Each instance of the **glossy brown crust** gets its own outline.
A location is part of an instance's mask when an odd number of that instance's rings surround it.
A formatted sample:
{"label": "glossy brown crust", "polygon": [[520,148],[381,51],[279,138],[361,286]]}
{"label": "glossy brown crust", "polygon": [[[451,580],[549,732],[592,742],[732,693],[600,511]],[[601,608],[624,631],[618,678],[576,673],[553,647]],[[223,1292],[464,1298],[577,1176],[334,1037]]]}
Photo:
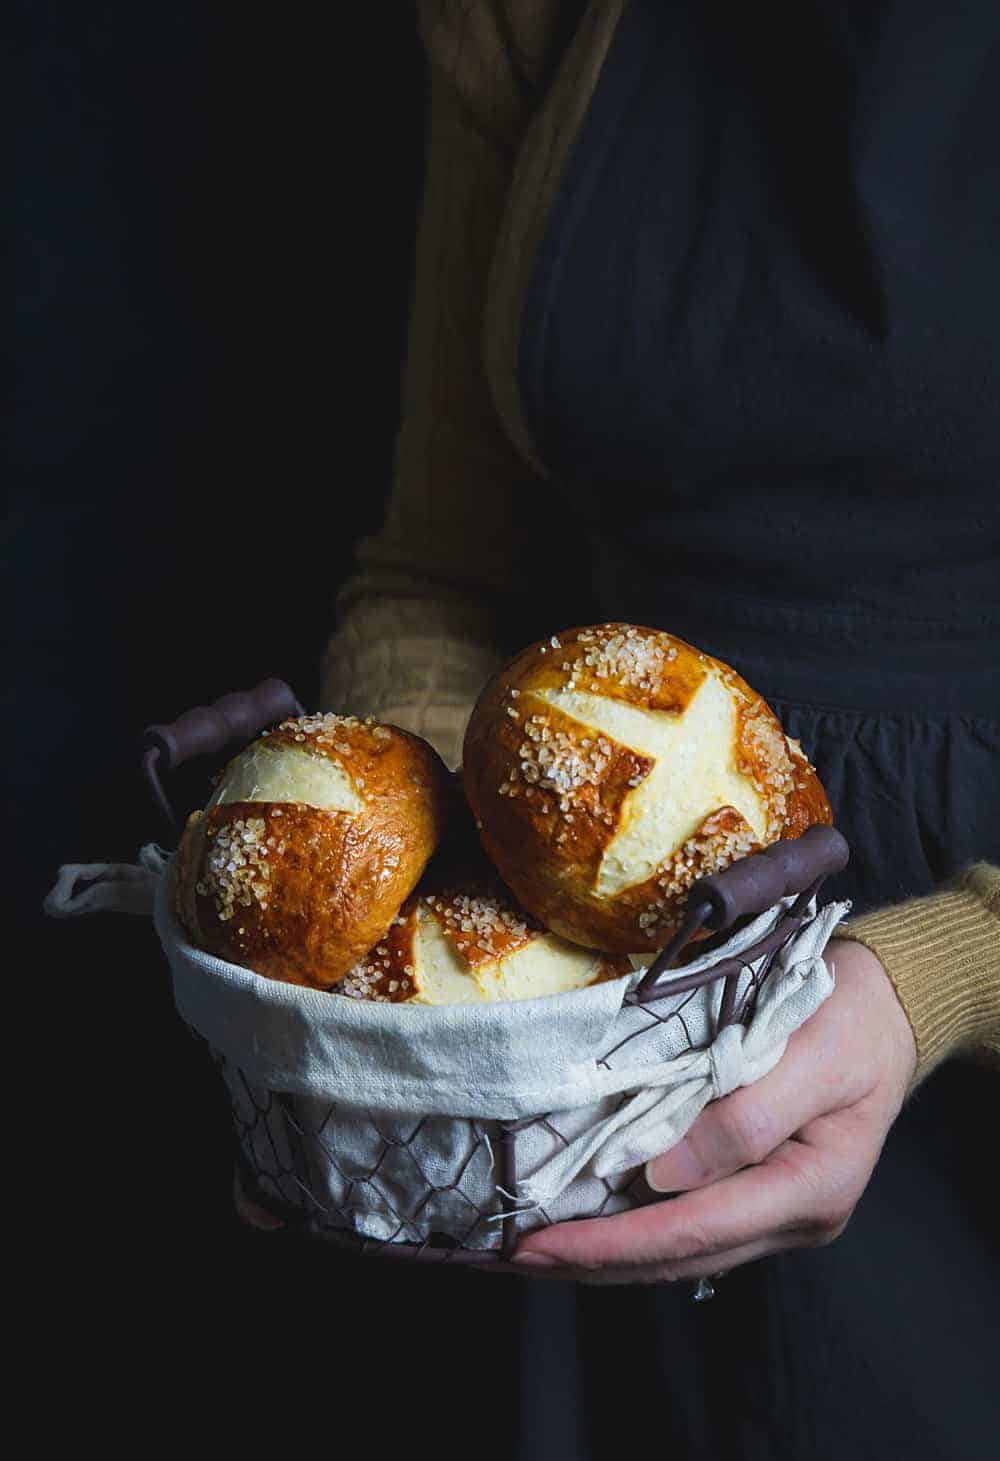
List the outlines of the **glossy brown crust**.
{"label": "glossy brown crust", "polygon": [[377,945],[370,950],[335,987],[335,992],[370,1001],[399,1003],[409,1001],[417,991],[413,976],[416,956],[415,945],[417,926],[417,898],[411,895],[403,905],[389,929]]}
{"label": "glossy brown crust", "polygon": [[463,770],[467,798],[480,827],[482,846],[522,904],[548,927],[570,941],[616,953],[645,952],[664,943],[681,916],[689,887],[704,872],[716,871],[761,846],[739,812],[730,807],[715,809],[695,835],[658,868],[653,877],[612,897],[598,897],[594,891],[603,852],[617,833],[626,796],[652,768],[651,760],[577,723],[532,692],[571,689],[621,700],[641,709],[682,712],[711,669],[718,673],[737,701],[736,760],[740,769],[757,784],[768,811],[765,844],[833,818],[817,774],[795,744],[789,742],[768,704],[730,667],[666,632],[617,623],[570,629],[526,648],[490,681],[479,698],[466,731]]}
{"label": "glossy brown crust", "polygon": [[365,805],[360,813],[332,812],[298,803],[231,802],[190,817],[179,851],[176,911],[196,946],[270,978],[320,988],[331,987],[388,933],[401,905],[413,889],[444,831],[449,799],[446,770],[429,744],[399,728],[328,715],[286,722],[268,737],[270,746],[285,744],[336,762],[346,770]]}
{"label": "glossy brown crust", "polygon": [[783,829],[779,836],[786,838],[798,837],[811,826],[818,824],[833,825],[832,810],[823,786],[815,769],[809,761],[797,740],[786,737],[795,784],[794,791],[788,800]]}
{"label": "glossy brown crust", "polygon": [[426,898],[425,902],[457,954],[473,969],[502,960],[527,945],[542,930],[541,925],[513,903],[494,897],[490,902],[496,904],[496,918],[491,921],[487,940],[475,917],[475,905],[489,896],[484,889],[462,889],[449,888]]}

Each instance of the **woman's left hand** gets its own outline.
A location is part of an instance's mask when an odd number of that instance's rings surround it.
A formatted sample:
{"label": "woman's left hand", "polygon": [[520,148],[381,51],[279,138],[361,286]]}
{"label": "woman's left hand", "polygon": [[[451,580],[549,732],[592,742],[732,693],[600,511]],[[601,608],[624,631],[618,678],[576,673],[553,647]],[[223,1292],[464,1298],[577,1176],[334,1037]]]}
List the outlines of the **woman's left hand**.
{"label": "woman's left hand", "polygon": [[656,1282],[713,1275],[780,1250],[828,1244],[843,1231],[872,1173],[888,1131],[900,1109],[915,1068],[916,1054],[911,1027],[880,961],[864,945],[848,940],[833,940],[824,955],[836,979],[835,990],[813,1016],[790,1038],[784,1057],[766,1077],[707,1107],[677,1146],[647,1164],[646,1178],[657,1191],[683,1194],[618,1216],[556,1225],[521,1242],[513,1261],[527,1273],[594,1283]]}

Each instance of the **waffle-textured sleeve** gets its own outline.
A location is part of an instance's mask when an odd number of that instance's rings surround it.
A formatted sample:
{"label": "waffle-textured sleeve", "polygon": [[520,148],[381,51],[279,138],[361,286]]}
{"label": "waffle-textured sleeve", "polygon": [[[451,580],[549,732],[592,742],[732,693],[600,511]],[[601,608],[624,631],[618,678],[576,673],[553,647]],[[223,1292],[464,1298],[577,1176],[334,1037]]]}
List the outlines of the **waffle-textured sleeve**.
{"label": "waffle-textured sleeve", "polygon": [[543,55],[551,27],[553,5],[435,4],[420,6],[421,33],[429,66],[429,121],[393,479],[382,529],[356,546],[354,571],[336,595],[336,627],[321,660],[321,708],[379,716],[427,737],[452,767],[459,763],[465,722],[481,686],[519,642],[513,623],[537,591],[527,577],[524,541],[532,520],[533,493],[545,491],[540,475],[519,455],[497,419],[483,358],[483,322],[490,265],[520,135],[531,115],[532,59]]}
{"label": "waffle-textured sleeve", "polygon": [[875,953],[885,968],[913,1028],[918,1053],[914,1086],[949,1055],[962,1055],[1000,1069],[1000,868],[980,861],[970,865],[932,894],[875,910],[842,925],[834,935],[859,941]]}

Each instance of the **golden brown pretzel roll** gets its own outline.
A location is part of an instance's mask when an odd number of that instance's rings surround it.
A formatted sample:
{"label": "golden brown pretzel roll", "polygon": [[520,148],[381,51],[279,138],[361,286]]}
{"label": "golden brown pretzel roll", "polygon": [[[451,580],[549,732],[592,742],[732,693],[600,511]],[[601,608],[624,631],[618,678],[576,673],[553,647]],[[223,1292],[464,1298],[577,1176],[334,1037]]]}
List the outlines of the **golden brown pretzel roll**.
{"label": "golden brown pretzel roll", "polygon": [[191,814],[178,853],[177,914],[193,942],[204,950],[278,980],[324,988],[335,984],[383,935],[418,880],[443,832],[449,799],[447,770],[429,744],[398,727],[333,715],[319,715],[290,720],[264,735],[228,764],[204,813]]}
{"label": "golden brown pretzel roll", "polygon": [[546,926],[573,942],[618,953],[648,951],[663,945],[680,920],[689,887],[698,878],[782,837],[796,837],[813,823],[832,821],[830,806],[813,767],[761,697],[730,667],[666,632],[618,622],[569,630],[526,648],[490,681],[480,696],[466,730],[463,771],[467,797],[479,824],[483,847],[521,902]]}
{"label": "golden brown pretzel roll", "polygon": [[568,992],[631,972],[629,960],[573,945],[541,927],[497,883],[476,879],[435,891],[424,890],[408,899],[386,935],[337,986],[337,992],[367,1000],[435,1005],[524,999]]}

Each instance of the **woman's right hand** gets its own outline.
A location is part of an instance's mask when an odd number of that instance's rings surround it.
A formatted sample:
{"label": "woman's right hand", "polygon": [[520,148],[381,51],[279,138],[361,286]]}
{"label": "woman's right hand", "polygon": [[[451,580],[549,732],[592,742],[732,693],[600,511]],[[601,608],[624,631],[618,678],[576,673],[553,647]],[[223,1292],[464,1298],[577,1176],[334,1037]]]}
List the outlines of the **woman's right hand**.
{"label": "woman's right hand", "polygon": [[249,1196],[245,1188],[239,1166],[234,1168],[232,1192],[235,1211],[241,1222],[248,1226],[261,1231],[276,1231],[285,1227],[284,1221],[276,1217],[258,1204]]}

